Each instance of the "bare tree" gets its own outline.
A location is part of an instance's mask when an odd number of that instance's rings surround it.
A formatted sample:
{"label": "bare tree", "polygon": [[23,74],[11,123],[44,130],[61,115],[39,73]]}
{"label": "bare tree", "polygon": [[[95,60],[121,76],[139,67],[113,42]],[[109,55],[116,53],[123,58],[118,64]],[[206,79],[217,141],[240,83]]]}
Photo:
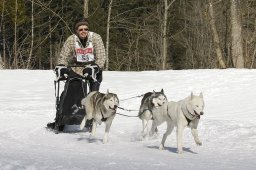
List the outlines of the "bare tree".
{"label": "bare tree", "polygon": [[162,49],[163,47],[162,51],[163,49],[162,64],[162,69],[164,70],[166,69],[166,65],[167,51],[167,23],[168,15],[168,11],[170,7],[175,1],[176,0],[172,0],[168,5],[168,0],[164,0],[164,9],[163,24],[163,45]]}
{"label": "bare tree", "polygon": [[29,55],[27,62],[27,67],[25,68],[29,69],[31,64],[32,55],[33,55],[34,39],[34,0],[31,0],[31,45]]}
{"label": "bare tree", "polygon": [[237,8],[239,6],[237,5],[238,1],[236,0],[230,0],[231,6],[231,40],[232,38],[231,52],[234,65],[237,68],[244,68],[244,59],[243,54],[242,37],[242,30],[241,23],[239,15],[239,12]]}
{"label": "bare tree", "polygon": [[4,67],[4,65],[1,54],[0,52],[0,69],[3,69]]}
{"label": "bare tree", "polygon": [[[2,33],[2,38],[3,38],[2,40],[3,50],[2,55],[0,51],[0,69],[2,69],[6,67],[5,63],[6,63],[5,48],[5,40],[4,36],[5,38],[4,29],[5,28],[3,23],[4,15],[5,4],[5,0],[3,0],[2,3],[2,11],[1,16],[0,29],[0,33]],[[3,58],[2,56],[3,53]]]}
{"label": "bare tree", "polygon": [[49,23],[48,21],[49,25],[48,27],[49,29],[49,43],[50,41],[49,46],[49,52],[50,58],[49,56],[50,60],[50,69],[53,69],[53,57],[52,48],[53,50],[52,45],[52,36],[51,29],[52,31],[51,23],[51,19],[49,15]]}
{"label": "bare tree", "polygon": [[110,23],[111,14],[112,4],[113,0],[110,0],[108,7],[108,11],[107,26],[106,41],[106,68],[104,69],[108,70],[109,66],[109,40],[110,42],[109,37]]}
{"label": "bare tree", "polygon": [[211,28],[213,35],[214,44],[217,58],[217,60],[220,66],[220,68],[226,68],[225,61],[224,63],[222,52],[220,46],[220,44],[219,35],[218,35],[215,23],[215,19],[214,14],[212,2],[211,3],[210,1],[209,6],[210,22]]}
{"label": "bare tree", "polygon": [[18,44],[17,39],[17,24],[18,8],[18,0],[15,0],[15,11],[14,26],[14,46],[13,53],[14,57],[13,64],[13,68],[18,68],[18,60],[17,55],[18,57],[17,46],[17,42]]}
{"label": "bare tree", "polygon": [[255,4],[256,6],[256,1],[252,1],[248,0],[244,3],[240,5],[242,5],[242,22],[243,28],[242,33],[244,42],[243,47],[244,45],[244,53],[245,67],[252,68],[254,68],[255,63],[256,51],[256,11]]}
{"label": "bare tree", "polygon": [[87,18],[88,18],[89,11],[88,10],[89,0],[84,0],[84,17]]}

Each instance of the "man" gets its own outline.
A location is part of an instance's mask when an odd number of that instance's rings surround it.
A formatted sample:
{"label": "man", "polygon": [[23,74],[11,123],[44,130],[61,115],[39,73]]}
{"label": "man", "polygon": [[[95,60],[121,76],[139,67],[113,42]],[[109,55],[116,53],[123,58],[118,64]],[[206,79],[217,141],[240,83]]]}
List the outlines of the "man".
{"label": "man", "polygon": [[[75,33],[68,37],[64,44],[60,53],[60,56],[58,60],[58,64],[55,70],[59,73],[58,76],[64,76],[60,73],[67,73],[66,66],[77,66],[72,68],[75,72],[89,79],[90,91],[98,91],[102,80],[102,71],[104,67],[106,57],[104,44],[100,35],[96,33],[89,31],[89,26],[87,18],[82,18],[75,22],[74,27],[74,31]],[[62,68],[65,71],[61,71]]]}
{"label": "man", "polygon": [[[60,53],[60,56],[58,60],[58,64],[55,68],[57,79],[58,80],[66,76],[74,73],[82,76],[86,78],[89,82],[89,87],[90,91],[99,91],[100,85],[102,81],[102,71],[104,67],[106,57],[105,54],[105,50],[103,42],[101,37],[99,34],[89,31],[89,26],[87,18],[82,18],[75,22],[74,27],[74,34],[70,35],[65,42]],[[64,127],[63,125],[59,126],[59,122],[63,119],[61,118],[63,109],[58,108],[56,115],[55,122],[47,124],[47,127],[54,129],[58,131],[62,131]],[[65,96],[71,103],[75,100],[64,95],[61,95],[60,101],[64,101]],[[90,132],[92,125],[92,120],[88,120],[86,123],[86,126]],[[80,99],[81,94],[76,94],[76,101]],[[63,104],[64,106],[63,102],[58,102]]]}

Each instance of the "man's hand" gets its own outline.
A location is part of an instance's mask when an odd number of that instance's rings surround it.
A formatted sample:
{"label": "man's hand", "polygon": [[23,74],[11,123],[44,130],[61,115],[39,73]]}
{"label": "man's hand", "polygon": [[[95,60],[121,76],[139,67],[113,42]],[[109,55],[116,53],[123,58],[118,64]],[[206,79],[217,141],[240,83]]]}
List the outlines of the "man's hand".
{"label": "man's hand", "polygon": [[96,65],[91,65],[86,67],[83,71],[83,74],[86,79],[90,80],[90,79],[94,81],[97,81],[96,76],[96,75],[100,70],[99,66],[95,64]]}
{"label": "man's hand", "polygon": [[56,75],[56,80],[60,80],[61,78],[65,78],[69,73],[70,70],[65,66],[62,64],[60,64],[56,66],[54,70]]}

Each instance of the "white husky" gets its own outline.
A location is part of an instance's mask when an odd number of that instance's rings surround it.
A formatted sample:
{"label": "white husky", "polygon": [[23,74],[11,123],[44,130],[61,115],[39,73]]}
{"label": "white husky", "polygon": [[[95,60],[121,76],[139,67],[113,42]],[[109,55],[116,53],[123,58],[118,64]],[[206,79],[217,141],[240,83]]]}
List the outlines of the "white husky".
{"label": "white husky", "polygon": [[111,125],[116,113],[116,110],[119,104],[119,100],[116,94],[107,92],[106,94],[101,93],[97,91],[93,91],[87,95],[87,97],[82,100],[81,103],[85,108],[85,112],[86,112],[85,116],[81,123],[80,128],[81,129],[83,129],[85,125],[86,120],[89,119],[87,120],[93,119],[93,124],[92,129],[91,136],[95,136],[96,128],[96,124],[101,124],[103,120],[104,123],[105,121],[105,132],[103,140],[103,143],[107,143],[109,138],[109,132]]}
{"label": "white husky", "polygon": [[194,96],[192,92],[191,95],[184,99],[177,102],[168,102],[167,111],[167,129],[162,139],[161,144],[159,147],[160,150],[164,149],[164,146],[167,136],[171,134],[172,131],[175,126],[177,127],[177,145],[178,153],[182,153],[183,151],[183,132],[186,126],[190,127],[193,136],[196,144],[198,145],[202,145],[202,143],[199,138],[198,136],[198,132],[197,127],[199,122],[200,116],[204,114],[203,110],[204,108],[204,104],[203,95],[201,92],[199,96]]}
{"label": "white husky", "polygon": [[149,121],[153,119],[153,115],[156,114],[158,114],[158,109],[155,108],[161,107],[165,103],[167,102],[167,99],[164,93],[164,92],[163,88],[160,92],[154,92],[156,91],[145,93],[141,101],[140,109],[138,115],[139,117],[142,121],[142,127],[143,125],[142,133],[143,137],[147,136],[149,132]]}

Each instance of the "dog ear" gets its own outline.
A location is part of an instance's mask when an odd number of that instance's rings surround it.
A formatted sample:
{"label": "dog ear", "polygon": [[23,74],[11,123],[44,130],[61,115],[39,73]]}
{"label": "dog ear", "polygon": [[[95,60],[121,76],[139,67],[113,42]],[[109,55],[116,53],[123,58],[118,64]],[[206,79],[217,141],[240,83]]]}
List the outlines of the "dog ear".
{"label": "dog ear", "polygon": [[201,92],[199,96],[201,98],[203,98],[203,93]]}
{"label": "dog ear", "polygon": [[109,94],[109,89],[107,89],[107,94]]}
{"label": "dog ear", "polygon": [[164,91],[162,87],[161,92],[162,93],[164,94]]}
{"label": "dog ear", "polygon": [[153,89],[153,95],[157,94],[156,93]]}
{"label": "dog ear", "polygon": [[191,101],[193,98],[193,92],[191,92],[190,99]]}

